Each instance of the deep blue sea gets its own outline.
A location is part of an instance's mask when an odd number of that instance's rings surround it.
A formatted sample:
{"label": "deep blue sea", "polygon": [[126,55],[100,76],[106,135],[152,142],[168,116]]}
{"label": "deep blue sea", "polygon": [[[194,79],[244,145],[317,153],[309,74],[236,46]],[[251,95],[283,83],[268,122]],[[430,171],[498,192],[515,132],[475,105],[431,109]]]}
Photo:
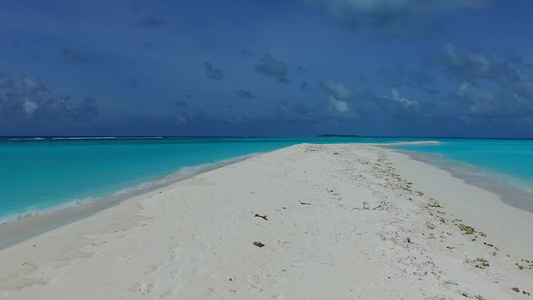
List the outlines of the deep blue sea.
{"label": "deep blue sea", "polygon": [[371,138],[329,137],[325,138],[0,138],[0,180],[2,187],[0,194],[0,223],[16,220],[25,216],[42,214],[66,207],[108,199],[121,194],[144,189],[174,181],[254,155],[305,142],[310,143],[386,143],[404,141],[437,140],[444,144],[429,146],[402,146],[397,149],[416,151],[420,159],[473,176],[496,178],[500,181],[533,192],[533,140],[479,140],[463,139]]}

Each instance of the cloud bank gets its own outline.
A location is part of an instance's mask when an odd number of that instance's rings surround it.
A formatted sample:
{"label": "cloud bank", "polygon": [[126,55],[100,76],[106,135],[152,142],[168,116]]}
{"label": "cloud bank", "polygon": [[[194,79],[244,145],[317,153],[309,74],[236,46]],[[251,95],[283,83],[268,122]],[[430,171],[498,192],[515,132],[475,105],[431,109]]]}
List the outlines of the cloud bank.
{"label": "cloud bank", "polygon": [[[99,118],[98,102],[93,97],[87,97],[81,100],[77,100],[70,96],[62,95],[48,88],[34,75],[24,75],[19,85],[13,84],[3,84],[4,88],[0,94],[0,114],[2,121],[28,120],[32,122],[63,123],[96,122]],[[0,82],[14,82],[5,76],[0,78]]]}
{"label": "cloud bank", "polygon": [[266,54],[263,58],[260,59],[260,64],[256,65],[254,69],[256,72],[261,73],[267,76],[271,77],[275,77],[279,82],[287,84],[290,82],[287,77],[288,68],[287,64],[283,62],[276,59],[270,55]]}
{"label": "cloud bank", "polygon": [[440,0],[298,0],[301,2],[321,8],[323,8],[333,17],[346,26],[354,30],[366,29],[373,35],[382,38],[396,38],[400,37],[417,38],[429,38],[443,35],[445,31],[442,23],[436,21],[435,14],[445,12],[460,10],[480,9],[490,5],[495,1],[487,0],[448,0],[444,1]]}
{"label": "cloud bank", "polygon": [[252,99],[256,98],[251,92],[241,89],[237,92],[237,93],[240,98],[248,99]]}
{"label": "cloud bank", "polygon": [[159,19],[153,16],[147,16],[147,17],[139,19],[137,23],[137,25],[138,25],[145,28],[158,28],[163,27],[166,23],[165,19]]}
{"label": "cloud bank", "polygon": [[213,64],[209,63],[210,62],[205,62],[204,65],[204,70],[206,75],[209,79],[216,80],[222,80],[224,75],[224,71],[221,69],[214,67]]}
{"label": "cloud bank", "polygon": [[320,83],[320,87],[322,87],[322,89],[328,93],[333,97],[338,100],[346,101],[350,101],[356,99],[357,95],[356,95],[355,91],[349,88],[346,88],[342,82],[335,82],[334,80],[330,79],[325,79]]}

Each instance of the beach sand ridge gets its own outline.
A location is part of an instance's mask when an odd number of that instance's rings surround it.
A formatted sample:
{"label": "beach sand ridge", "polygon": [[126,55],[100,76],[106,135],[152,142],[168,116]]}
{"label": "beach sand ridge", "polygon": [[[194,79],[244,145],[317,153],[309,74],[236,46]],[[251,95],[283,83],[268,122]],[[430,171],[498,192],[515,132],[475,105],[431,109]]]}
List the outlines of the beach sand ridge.
{"label": "beach sand ridge", "polygon": [[[302,144],[250,158],[130,199],[90,217],[48,232],[0,251],[3,269],[0,279],[0,297],[8,299],[374,299],[532,299],[527,293],[533,292],[533,266],[527,249],[533,249],[533,237],[517,227],[533,228],[531,214],[503,204],[497,196],[469,185],[436,168],[409,159],[406,155],[370,145],[354,144],[324,145]],[[475,209],[487,201],[493,208]],[[456,200],[457,195],[466,195],[469,199]]]}

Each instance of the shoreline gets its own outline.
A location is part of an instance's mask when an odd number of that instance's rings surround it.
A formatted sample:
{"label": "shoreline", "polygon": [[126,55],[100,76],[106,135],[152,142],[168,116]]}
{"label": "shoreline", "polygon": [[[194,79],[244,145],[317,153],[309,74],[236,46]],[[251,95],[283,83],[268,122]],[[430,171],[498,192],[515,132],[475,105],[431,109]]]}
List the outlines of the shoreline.
{"label": "shoreline", "polygon": [[[46,208],[33,212],[29,211],[0,217],[0,238],[0,250],[14,245],[27,239],[68,224],[88,217],[102,210],[118,204],[123,201],[136,196],[144,194],[171,184],[178,181],[187,179],[202,173],[231,164],[239,162],[263,153],[252,153],[214,163],[210,163],[183,167],[170,174],[161,177],[161,178],[141,183],[134,186],[124,188],[108,196],[91,200],[83,201],[73,200],[69,202]],[[442,143],[438,141],[429,140],[425,141],[413,141],[386,143],[361,143],[363,144],[381,146],[406,145],[433,145]],[[60,142],[71,138],[54,138]],[[98,138],[83,139],[84,140],[91,141]],[[126,140],[137,140],[134,138],[126,138]],[[80,140],[80,138],[74,138],[74,140]],[[187,171],[183,175],[181,171]]]}
{"label": "shoreline", "polygon": [[[46,293],[51,296],[97,298],[175,298],[179,296],[189,299],[251,298],[272,299],[369,297],[376,299],[407,297],[411,299],[434,299],[439,296],[455,299],[482,297],[477,299],[527,299],[523,292],[532,292],[533,273],[522,259],[530,261],[528,250],[533,248],[533,239],[527,231],[533,224],[531,214],[501,202],[497,195],[468,184],[435,167],[411,159],[395,150],[362,144],[341,144],[333,145],[301,144],[257,156],[182,180],[131,198],[86,218],[52,230],[0,251],[0,259],[5,267],[0,283],[0,297],[30,298]],[[459,224],[473,227],[473,234],[464,234]],[[255,240],[265,244],[265,248],[252,245]],[[268,215],[268,219],[256,218],[253,214]],[[463,196],[472,200],[464,204]],[[515,264],[525,265],[521,271]],[[506,220],[496,224],[493,220]]]}
{"label": "shoreline", "polygon": [[429,153],[402,149],[386,148],[394,151],[405,154],[415,161],[418,161],[445,171],[452,176],[464,181],[468,184],[476,186],[481,189],[489,191],[499,196],[503,202],[514,207],[528,212],[533,213],[533,184],[526,185],[525,183],[519,184],[515,184],[499,177],[499,172],[490,170],[490,174],[483,176],[474,173],[468,170],[464,170],[461,165],[466,165],[470,168],[475,168],[479,170],[486,170],[481,167],[469,165],[465,163],[444,157],[445,161],[432,159],[433,153]]}
{"label": "shoreline", "polygon": [[225,166],[243,161],[259,154],[254,153],[214,163],[183,167],[172,173],[155,180],[142,183],[136,186],[123,189],[111,195],[81,204],[72,204],[73,200],[56,209],[46,208],[43,213],[39,213],[28,215],[25,212],[22,217],[4,223],[0,223],[0,250],[13,246],[28,239],[69,224],[89,217],[101,211],[117,205],[132,198],[140,196],[168,186],[180,181],[188,179],[200,174],[214,170]]}
{"label": "shoreline", "polygon": [[[533,212],[512,205],[505,201],[500,194],[465,180],[446,169],[442,169],[413,157],[400,151],[393,151],[397,153],[389,154],[396,167],[400,170],[403,177],[413,182],[412,186],[423,191],[428,196],[447,204],[448,214],[466,220],[472,224],[465,224],[481,231],[486,230],[497,233],[502,242],[501,247],[511,246],[523,256],[531,255],[530,246],[532,241],[523,240],[526,244],[521,244],[521,237],[530,235],[530,227],[521,225],[530,223],[533,227]],[[497,218],[503,216],[512,216],[512,218],[503,218],[501,223],[508,223],[502,227]],[[433,180],[434,176],[442,180],[438,182]]]}

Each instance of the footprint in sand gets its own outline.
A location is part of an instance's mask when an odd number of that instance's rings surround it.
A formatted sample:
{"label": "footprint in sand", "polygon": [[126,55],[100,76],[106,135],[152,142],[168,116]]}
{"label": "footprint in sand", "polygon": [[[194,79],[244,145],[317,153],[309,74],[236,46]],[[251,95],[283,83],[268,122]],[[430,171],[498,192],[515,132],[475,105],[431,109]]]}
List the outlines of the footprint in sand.
{"label": "footprint in sand", "polygon": [[178,299],[176,298],[179,294],[179,290],[178,289],[174,289],[161,294],[159,297],[161,298],[159,299]]}
{"label": "footprint in sand", "polygon": [[172,262],[177,262],[181,260],[180,254],[179,254],[181,249],[181,245],[179,244],[175,244],[177,245],[172,246],[170,250],[171,251],[170,260]]}
{"label": "footprint in sand", "polygon": [[180,277],[182,273],[182,269],[181,268],[177,268],[179,269],[170,272],[171,277],[172,279],[176,279]]}
{"label": "footprint in sand", "polygon": [[47,285],[51,285],[56,283],[59,279],[58,277],[52,277],[47,280]]}
{"label": "footprint in sand", "polygon": [[153,293],[157,288],[157,285],[153,283],[138,282],[129,288],[130,291],[144,295]]}
{"label": "footprint in sand", "polygon": [[131,255],[127,255],[129,254],[121,256],[117,259],[120,260],[129,260],[133,258],[133,256]]}
{"label": "footprint in sand", "polygon": [[205,257],[201,255],[199,256],[198,256],[190,260],[191,263],[200,262],[204,261],[205,259]]}
{"label": "footprint in sand", "polygon": [[145,272],[145,275],[149,276],[153,276],[168,265],[170,263],[166,262],[165,263],[153,265],[150,269],[149,271]]}
{"label": "footprint in sand", "polygon": [[202,250],[207,251],[211,250],[212,248],[211,243],[204,243],[202,247]]}
{"label": "footprint in sand", "polygon": [[181,259],[180,255],[176,254],[172,254],[171,256],[170,254],[170,261],[173,263],[179,262]]}

